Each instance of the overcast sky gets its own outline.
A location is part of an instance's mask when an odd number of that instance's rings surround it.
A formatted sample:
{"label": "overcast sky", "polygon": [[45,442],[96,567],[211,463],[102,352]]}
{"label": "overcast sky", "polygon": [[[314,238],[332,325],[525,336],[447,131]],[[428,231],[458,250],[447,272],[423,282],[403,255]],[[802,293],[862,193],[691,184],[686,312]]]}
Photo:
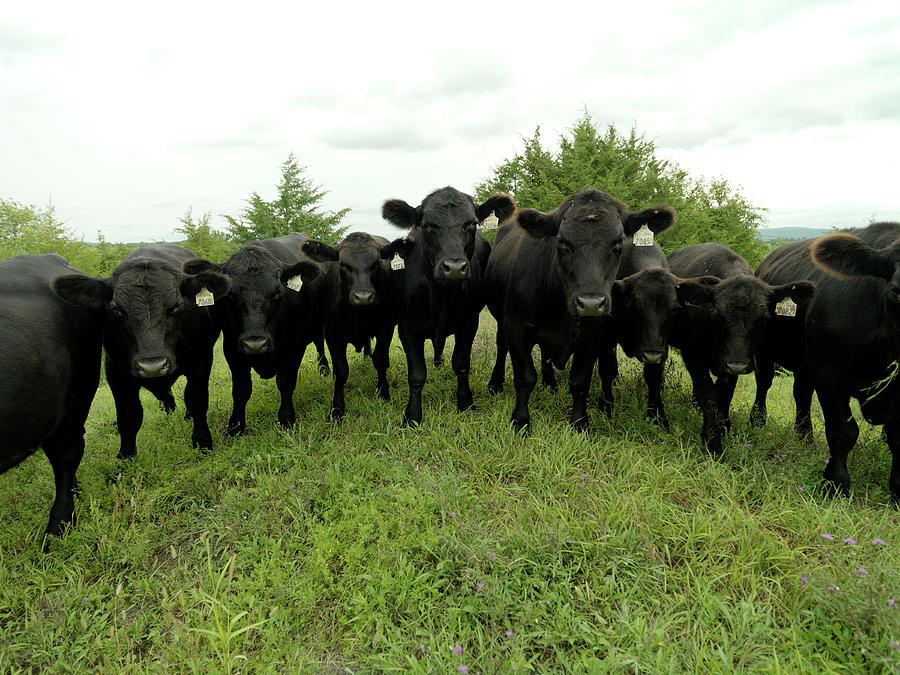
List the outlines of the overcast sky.
{"label": "overcast sky", "polygon": [[498,164],[516,153],[538,124],[552,145],[587,110],[598,125],[613,123],[624,132],[633,126],[655,142],[659,153],[696,176],[729,178],[755,205],[769,208],[769,226],[854,226],[876,219],[900,220],[900,2],[771,1],[742,3],[691,1],[596,3],[543,2],[534,4],[448,3],[240,3],[240,11],[222,3],[44,3],[7,3],[0,18],[0,198],[41,206],[51,201],[70,228],[94,241],[98,229],[111,241],[178,239],[173,230],[189,206],[196,216],[210,210],[215,227],[225,228],[220,214],[239,214],[252,191],[273,199],[282,161],[293,151],[312,179],[326,189],[325,209],[353,208],[345,222],[352,229],[397,236],[379,216],[382,200],[396,196],[416,205],[429,191],[449,184],[468,192]]}

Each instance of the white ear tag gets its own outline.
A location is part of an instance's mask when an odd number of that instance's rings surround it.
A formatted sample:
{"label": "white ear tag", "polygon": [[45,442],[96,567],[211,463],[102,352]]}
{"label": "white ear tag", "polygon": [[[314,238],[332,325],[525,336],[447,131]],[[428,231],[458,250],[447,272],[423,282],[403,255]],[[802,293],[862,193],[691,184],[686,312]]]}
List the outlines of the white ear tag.
{"label": "white ear tag", "polygon": [[211,306],[215,304],[213,293],[204,287],[196,294],[195,299],[196,305],[200,307]]}
{"label": "white ear tag", "polygon": [[497,229],[499,224],[499,220],[493,210],[482,222],[482,229],[486,230],[490,230]]}
{"label": "white ear tag", "polygon": [[390,263],[391,269],[395,271],[401,270],[405,269],[405,261],[398,255],[400,254],[396,252]]}
{"label": "white ear tag", "polygon": [[797,309],[797,305],[789,296],[783,300],[777,303],[775,309],[775,314],[781,316],[793,317],[796,316]]}
{"label": "white ear tag", "polygon": [[644,223],[633,236],[633,242],[634,246],[652,246],[654,242],[654,234]]}
{"label": "white ear tag", "polygon": [[286,283],[287,287],[297,292],[301,290],[303,283],[300,275],[296,275],[288,279]]}

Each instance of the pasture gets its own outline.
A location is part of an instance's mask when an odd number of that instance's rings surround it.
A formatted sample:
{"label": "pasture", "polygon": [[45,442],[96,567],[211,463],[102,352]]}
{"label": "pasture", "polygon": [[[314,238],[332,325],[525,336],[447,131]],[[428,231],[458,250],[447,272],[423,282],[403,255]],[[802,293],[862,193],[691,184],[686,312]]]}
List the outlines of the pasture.
{"label": "pasture", "polygon": [[792,435],[791,377],[775,378],[768,426],[754,430],[746,421],[754,391],[753,376],[740,377],[722,461],[713,461],[700,445],[701,413],[692,405],[690,382],[677,354],[671,356],[663,395],[673,430],[667,434],[644,418],[645,391],[638,364],[621,357],[613,420],[596,412],[597,377],[592,385],[590,430],[581,434],[568,427],[568,388],[534,390],[531,437],[515,435],[509,423],[514,396],[509,366],[505,392],[491,398],[486,387],[494,357],[493,320],[484,311],[473,355],[471,379],[477,410],[457,414],[450,365],[429,369],[420,429],[399,428],[407,391],[405,361],[396,336],[391,353],[391,403],[377,399],[371,362],[351,352],[344,423],[327,422],[333,382],[316,371],[313,349],[307,350],[295,398],[299,422],[290,432],[276,428],[276,383],[255,378],[246,435],[232,440],[222,435],[230,410],[230,377],[218,344],[211,386],[210,419],[215,448],[209,455],[191,448],[179,379],[176,413],[166,417],[153,397],[142,391],[145,415],[135,460],[120,463],[112,397],[102,381],[88,421],[75,528],[43,554],[39,545],[54,492],[51,467],[41,452],[0,477],[0,666],[2,672],[470,672],[894,672],[900,665],[900,518],[886,490],[891,457],[877,429],[862,423],[860,440],[850,457],[852,499],[831,499],[818,490],[827,453],[820,412],[814,407],[815,446],[807,446]]}

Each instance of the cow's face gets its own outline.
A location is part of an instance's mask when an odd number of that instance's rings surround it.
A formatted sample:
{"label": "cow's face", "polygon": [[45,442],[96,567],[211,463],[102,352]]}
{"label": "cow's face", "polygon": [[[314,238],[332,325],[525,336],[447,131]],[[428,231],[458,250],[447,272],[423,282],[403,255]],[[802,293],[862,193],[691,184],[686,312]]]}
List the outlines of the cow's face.
{"label": "cow's face", "polygon": [[675,215],[670,209],[657,208],[631,213],[623,203],[598,190],[586,189],[568,199],[555,210],[549,213],[526,209],[519,211],[518,222],[532,236],[553,238],[554,246],[554,263],[570,315],[581,318],[594,318],[607,316],[611,311],[611,288],[616,276],[625,238],[633,235],[642,224],[659,220],[672,221]]}
{"label": "cow's face", "polygon": [[418,208],[414,208],[401,200],[389,200],[385,202],[382,211],[384,217],[396,226],[413,228],[410,239],[421,246],[427,266],[436,281],[452,283],[468,279],[471,274],[471,262],[474,252],[478,224],[493,211],[502,222],[515,210],[515,203],[508,195],[495,195],[480,205],[476,205],[472,197],[451,187],[446,187],[429,194]]}
{"label": "cow's face", "polygon": [[613,297],[619,338],[627,355],[638,359],[644,364],[659,364],[666,360],[668,353],[668,336],[670,325],[680,309],[676,288],[679,279],[664,269],[648,269],[629,276],[613,284]]}
{"label": "cow's face", "polygon": [[105,341],[128,356],[131,374],[137,378],[148,379],[169,375],[177,370],[176,345],[182,334],[183,317],[186,308],[196,305],[198,293],[212,294],[213,301],[220,301],[229,291],[231,285],[227,277],[212,271],[205,271],[199,274],[186,274],[167,265],[151,262],[121,264],[108,279],[94,279],[82,277],[64,276],[54,280],[53,289],[64,299],[106,309]]}
{"label": "cow's face", "polygon": [[227,260],[220,268],[230,276],[232,283],[232,291],[220,305],[218,312],[226,338],[236,342],[237,350],[247,355],[257,355],[270,353],[276,349],[275,339],[284,301],[304,291],[301,284],[299,291],[289,286],[297,286],[298,277],[303,284],[311,282],[319,273],[319,266],[311,261],[304,261],[291,265],[285,265],[265,249],[251,244],[244,246]]}
{"label": "cow's face", "polygon": [[382,260],[380,245],[372,236],[362,233],[351,233],[336,248],[315,240],[309,240],[303,244],[302,250],[313,259],[322,262],[330,261],[337,262],[340,270],[341,296],[342,301],[350,305],[363,307],[373,305],[381,301],[379,294],[387,280],[388,273]]}

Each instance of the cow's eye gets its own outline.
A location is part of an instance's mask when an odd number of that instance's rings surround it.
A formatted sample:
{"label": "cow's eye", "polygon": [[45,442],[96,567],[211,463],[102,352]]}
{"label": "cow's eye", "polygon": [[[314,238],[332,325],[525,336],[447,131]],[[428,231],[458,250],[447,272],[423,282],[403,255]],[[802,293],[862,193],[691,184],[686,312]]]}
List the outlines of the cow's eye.
{"label": "cow's eye", "polygon": [[125,314],[124,310],[120,306],[116,304],[111,304],[109,308],[111,313],[117,317],[124,318]]}
{"label": "cow's eye", "polygon": [[560,239],[558,242],[558,246],[560,251],[565,253],[570,254],[574,252],[574,248],[572,244],[566,240]]}
{"label": "cow's eye", "polygon": [[168,313],[172,315],[177,315],[183,312],[184,308],[183,302],[168,308]]}
{"label": "cow's eye", "polygon": [[613,246],[613,251],[618,254],[619,252],[620,254],[623,249],[623,242],[619,242]]}

